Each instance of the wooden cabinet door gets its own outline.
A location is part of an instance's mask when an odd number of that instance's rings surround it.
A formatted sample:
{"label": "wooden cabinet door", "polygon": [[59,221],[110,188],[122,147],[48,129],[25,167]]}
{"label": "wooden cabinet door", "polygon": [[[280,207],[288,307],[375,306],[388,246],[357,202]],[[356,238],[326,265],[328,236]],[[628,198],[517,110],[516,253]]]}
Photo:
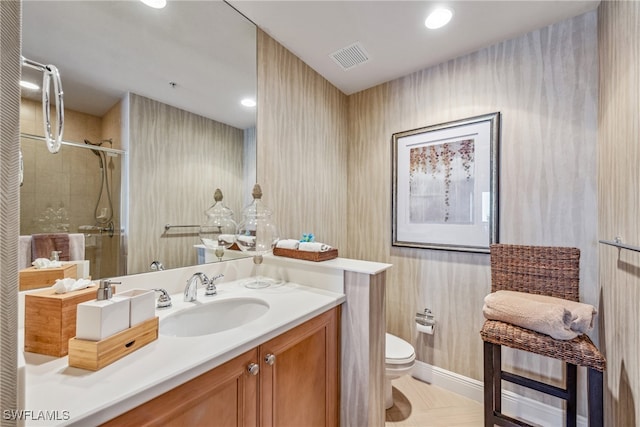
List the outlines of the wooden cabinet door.
{"label": "wooden cabinet door", "polygon": [[335,308],[279,336],[260,346],[260,415],[261,427],[332,427],[339,425],[339,347],[338,342],[339,308]]}
{"label": "wooden cabinet door", "polygon": [[256,427],[258,402],[257,396],[258,376],[248,373],[248,366],[252,363],[258,363],[258,350],[254,349],[222,365],[137,407],[105,424],[107,426],[138,426],[231,427]]}

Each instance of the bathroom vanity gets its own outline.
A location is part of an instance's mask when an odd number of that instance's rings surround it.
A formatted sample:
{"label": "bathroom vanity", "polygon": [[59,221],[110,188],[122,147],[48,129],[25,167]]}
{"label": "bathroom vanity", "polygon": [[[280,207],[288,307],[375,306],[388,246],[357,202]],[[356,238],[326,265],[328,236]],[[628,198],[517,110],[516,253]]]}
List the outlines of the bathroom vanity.
{"label": "bathroom vanity", "polygon": [[[54,421],[28,420],[25,425],[138,425],[144,420],[152,425],[197,425],[199,421],[221,425],[254,425],[275,426],[285,424],[309,425],[384,425],[383,390],[384,366],[384,299],[385,271],[391,265],[338,258],[320,263],[265,256],[262,273],[270,277],[283,279],[283,285],[262,289],[246,289],[243,280],[252,275],[252,259],[243,259],[123,277],[114,279],[122,282],[118,290],[164,288],[172,295],[173,308],[155,311],[160,319],[160,334],[158,339],[127,356],[95,372],[69,367],[66,357],[57,358],[20,351],[20,368],[24,390],[22,408],[34,411],[58,411],[63,415]],[[259,299],[269,306],[266,313],[244,325],[215,333],[195,336],[174,336],[163,334],[163,322],[176,313],[186,309],[234,298]],[[182,295],[186,281],[196,272],[204,272],[209,277],[225,274],[218,286],[218,295],[206,299],[203,288],[198,289],[198,301],[184,303]]]}
{"label": "bathroom vanity", "polygon": [[339,364],[338,341],[339,306],[322,314],[166,393],[104,424],[106,426],[139,425],[177,426],[182,425],[261,426],[296,425],[337,426],[339,417]]}

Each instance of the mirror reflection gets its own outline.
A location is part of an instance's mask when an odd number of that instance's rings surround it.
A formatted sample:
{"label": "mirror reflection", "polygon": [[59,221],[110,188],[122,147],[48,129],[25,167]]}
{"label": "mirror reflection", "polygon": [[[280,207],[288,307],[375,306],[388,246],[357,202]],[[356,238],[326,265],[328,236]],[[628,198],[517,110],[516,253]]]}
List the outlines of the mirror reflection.
{"label": "mirror reflection", "polygon": [[[64,1],[28,1],[23,2],[23,56],[44,64],[55,64],[62,76],[65,105],[65,142],[58,154],[50,154],[43,139],[41,91],[23,89],[21,115],[21,147],[24,165],[24,178],[21,193],[21,268],[29,265],[35,253],[46,256],[47,246],[38,241],[44,234],[69,233],[69,247],[84,246],[78,268],[86,266],[92,279],[150,271],[154,260],[169,268],[218,260],[201,249],[198,227],[178,227],[166,229],[166,225],[200,225],[206,222],[205,210],[213,204],[215,188],[223,189],[225,204],[238,214],[248,202],[255,179],[255,107],[242,107],[240,100],[256,96],[256,27],[224,2],[172,1],[161,11],[150,9],[140,2]],[[23,79],[39,81],[36,74],[23,67]],[[50,31],[50,22],[64,22],[57,31]]]}

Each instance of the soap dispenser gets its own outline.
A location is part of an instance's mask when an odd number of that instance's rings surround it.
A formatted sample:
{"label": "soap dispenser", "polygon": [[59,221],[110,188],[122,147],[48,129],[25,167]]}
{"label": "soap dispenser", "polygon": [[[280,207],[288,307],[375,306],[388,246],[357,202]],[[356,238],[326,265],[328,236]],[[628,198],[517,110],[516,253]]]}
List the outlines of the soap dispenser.
{"label": "soap dispenser", "polygon": [[81,340],[100,341],[109,337],[130,327],[130,302],[129,298],[113,297],[112,285],[122,283],[107,279],[100,280],[96,300],[84,302],[77,305],[76,322],[76,338]]}
{"label": "soap dispenser", "polygon": [[108,279],[104,280],[100,280],[96,298],[98,300],[106,300],[111,299],[113,295],[112,288],[111,284],[119,284],[122,282],[117,282]]}

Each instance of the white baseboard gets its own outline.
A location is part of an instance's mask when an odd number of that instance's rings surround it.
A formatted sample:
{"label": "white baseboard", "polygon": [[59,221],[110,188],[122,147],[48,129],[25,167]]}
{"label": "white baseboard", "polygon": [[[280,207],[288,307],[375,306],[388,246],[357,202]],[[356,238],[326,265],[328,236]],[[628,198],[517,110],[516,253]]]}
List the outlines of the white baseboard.
{"label": "white baseboard", "polygon": [[[482,382],[428,364],[417,360],[412,372],[412,376],[420,380],[471,399],[483,404],[484,391]],[[557,426],[564,425],[564,412],[560,409],[517,394],[513,392],[502,390],[502,405],[504,413],[544,426]],[[588,427],[588,422],[586,417],[577,415],[577,427]]]}

